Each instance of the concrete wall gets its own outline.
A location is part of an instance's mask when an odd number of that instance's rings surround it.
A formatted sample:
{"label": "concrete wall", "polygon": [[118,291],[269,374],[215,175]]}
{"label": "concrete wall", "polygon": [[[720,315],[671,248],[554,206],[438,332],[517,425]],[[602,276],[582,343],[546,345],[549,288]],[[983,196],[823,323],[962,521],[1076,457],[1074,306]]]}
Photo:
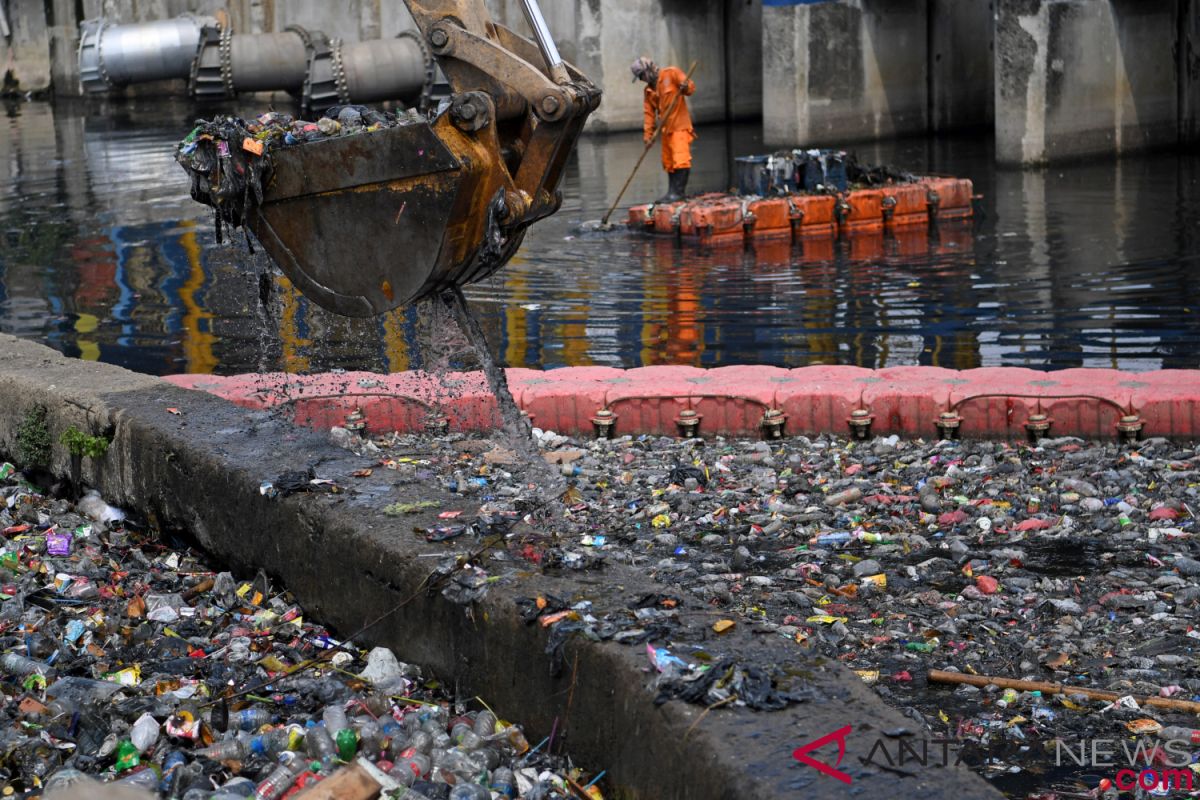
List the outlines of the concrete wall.
{"label": "concrete wall", "polygon": [[997,160],[1009,164],[1032,164],[1104,153],[1118,153],[1172,144],[1179,141],[1179,96],[1175,48],[1181,13],[1176,0],[997,0],[996,37],[996,114]]}
{"label": "concrete wall", "polygon": [[82,0],[85,18],[104,16],[122,22],[142,22],[168,18],[185,13],[213,15],[222,9],[227,9],[236,32],[255,33],[280,31],[290,25],[296,24],[322,31],[331,37],[339,37],[349,42],[391,36],[412,27],[411,18],[402,0],[340,0],[336,3],[325,0]]}
{"label": "concrete wall", "polygon": [[932,0],[932,10],[928,23],[929,37],[928,48],[930,126],[933,131],[940,131],[991,126],[994,118],[993,88],[994,84],[994,2],[990,0]]}
{"label": "concrete wall", "polygon": [[1179,103],[1180,139],[1184,142],[1200,141],[1200,0],[1180,0],[1178,42],[1176,47]]}
{"label": "concrete wall", "polygon": [[42,0],[15,0],[7,4],[7,17],[11,30],[11,37],[7,40],[0,36],[0,91],[11,92],[40,92],[49,88],[51,81],[50,43],[50,32]]}
{"label": "concrete wall", "polygon": [[928,130],[928,20],[925,0],[846,0],[842,2],[772,7],[763,9],[764,97],[764,140],[773,145],[829,144],[921,132]]}
{"label": "concrete wall", "polygon": [[[693,60],[699,62],[694,77],[698,90],[688,103],[697,124],[758,116],[762,109],[762,73],[760,43],[762,12],[759,0],[724,0],[702,3],[691,0],[630,0],[626,2],[603,3],[595,0],[541,4],[563,56],[572,62],[604,90],[604,102],[589,122],[589,129],[597,131],[635,130],[642,126],[643,83],[633,84],[629,64],[639,55],[648,55],[662,65],[675,64],[686,71]],[[488,0],[488,6],[497,20],[525,35],[530,35],[518,0]]]}

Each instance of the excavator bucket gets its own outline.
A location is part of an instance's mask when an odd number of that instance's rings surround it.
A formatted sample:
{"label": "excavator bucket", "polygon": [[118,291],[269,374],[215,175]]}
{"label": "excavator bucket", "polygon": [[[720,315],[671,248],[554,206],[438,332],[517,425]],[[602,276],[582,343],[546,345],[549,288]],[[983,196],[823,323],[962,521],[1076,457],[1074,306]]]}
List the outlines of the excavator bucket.
{"label": "excavator bucket", "polygon": [[[346,316],[370,316],[422,298],[444,288],[483,279],[504,264],[499,253],[475,255],[466,245],[482,235],[469,217],[480,198],[463,195],[474,188],[472,154],[453,134],[449,148],[430,125],[422,122],[354,136],[338,137],[281,150],[272,155],[272,172],[264,188],[264,198],[246,221],[264,248],[302,293],[325,308]],[[521,232],[506,243],[515,251]]]}
{"label": "excavator bucket", "polygon": [[[218,218],[250,228],[269,255],[305,296],[333,312],[351,317],[379,314],[447,289],[479,281],[502,267],[517,250],[529,225],[557,210],[562,200],[558,188],[565,163],[588,115],[597,107],[601,95],[583,75],[557,57],[554,46],[535,45],[490,21],[480,0],[409,0],[408,5],[455,92],[429,119],[414,115],[398,124],[284,146],[269,139],[261,154],[250,139],[243,149],[240,127],[224,141],[208,141],[214,154],[206,159],[180,160],[193,175],[193,197],[217,208]],[[261,195],[246,191],[233,198],[221,193],[231,174],[254,176],[260,182]],[[536,0],[525,0],[527,7],[536,11]]]}

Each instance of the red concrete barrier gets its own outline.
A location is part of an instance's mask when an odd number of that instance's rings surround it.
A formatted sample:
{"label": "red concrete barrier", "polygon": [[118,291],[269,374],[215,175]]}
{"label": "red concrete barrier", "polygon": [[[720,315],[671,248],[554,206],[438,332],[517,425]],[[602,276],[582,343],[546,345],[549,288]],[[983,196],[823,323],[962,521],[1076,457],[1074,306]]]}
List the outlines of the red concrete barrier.
{"label": "red concrete barrier", "polygon": [[[990,367],[961,371],[930,367],[898,367],[876,370],[840,365],[820,365],[788,370],[763,366],[731,366],[707,370],[688,366],[656,366],[625,370],[603,367],[508,371],[509,385],[516,401],[540,428],[591,436],[595,414],[603,408],[615,414],[614,435],[676,435],[683,413],[697,414],[699,434],[761,437],[765,412],[782,415],[785,434],[851,433],[851,419],[870,426],[870,434],[934,438],[940,421],[965,437],[1027,438],[1030,425],[1045,435],[1114,438],[1124,426],[1145,436],[1200,437],[1200,370],[1129,373],[1106,369],[1072,369],[1055,372]],[[449,429],[476,431],[499,425],[496,405],[480,373],[431,374],[410,372],[387,375],[353,372],[299,376],[275,373],[232,376],[180,375],[167,378],[179,386],[216,394],[246,408],[290,414],[298,424],[326,429],[360,417],[370,432]]]}

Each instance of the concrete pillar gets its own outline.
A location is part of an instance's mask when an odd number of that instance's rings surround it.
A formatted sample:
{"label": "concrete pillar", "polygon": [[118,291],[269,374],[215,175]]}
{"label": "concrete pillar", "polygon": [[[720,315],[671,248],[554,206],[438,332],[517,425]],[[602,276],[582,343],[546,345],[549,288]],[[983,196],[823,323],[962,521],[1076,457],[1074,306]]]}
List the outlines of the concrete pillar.
{"label": "concrete pillar", "polygon": [[757,118],[763,114],[763,93],[762,4],[757,0],[725,0],[727,24],[723,26],[727,37],[726,48],[724,56],[729,77],[729,116],[733,119]]}
{"label": "concrete pillar", "polygon": [[72,96],[80,93],[77,53],[79,20],[76,15],[76,3],[72,0],[53,0],[51,6],[53,17],[50,33],[50,53],[52,82],[55,94]]}
{"label": "concrete pillar", "polygon": [[382,0],[360,0],[360,14],[359,41],[368,41],[381,38],[382,9],[381,4]]}
{"label": "concrete pillar", "polygon": [[371,0],[345,0],[333,4],[325,0],[287,0],[283,2],[277,0],[273,3],[274,17],[274,30],[281,31],[290,25],[297,24],[309,28],[322,31],[331,38],[337,37],[350,42],[359,41],[362,17],[361,6]]}
{"label": "concrete pillar", "polygon": [[[639,55],[651,56],[661,65],[676,65],[685,71],[694,59],[699,62],[696,74],[697,92],[688,102],[696,123],[725,121],[727,100],[731,101],[733,117],[757,116],[761,107],[761,70],[758,65],[760,0],[726,0],[701,4],[691,0],[631,0],[611,3],[594,0],[567,0],[542,3],[543,12],[563,55],[601,87],[605,94],[601,108],[589,119],[589,129],[596,131],[637,130],[642,124],[642,84],[632,84],[628,65]],[[487,0],[487,5],[495,19],[525,36],[530,35],[517,0]],[[730,69],[726,72],[726,52],[731,52]],[[728,74],[732,91],[725,91]],[[727,36],[725,20],[732,20]]]}
{"label": "concrete pillar", "polygon": [[1178,142],[1178,107],[1175,46],[1178,24],[1176,0],[996,0],[996,159],[1005,164],[1033,164],[1098,154],[1116,154]]}
{"label": "concrete pillar", "polygon": [[994,23],[994,2],[990,0],[930,0],[929,25],[929,60],[930,124],[933,131],[991,126],[994,118]]}
{"label": "concrete pillar", "polygon": [[1179,114],[1179,132],[1181,144],[1200,141],[1200,0],[1178,0],[1178,41],[1176,46]]}
{"label": "concrete pillar", "polygon": [[7,4],[7,18],[11,30],[9,39],[0,38],[0,89],[19,92],[41,92],[49,88],[51,83],[50,34],[43,2],[18,2]]}
{"label": "concrete pillar", "polygon": [[924,132],[928,126],[927,52],[928,25],[926,0],[844,0],[823,3],[763,8],[764,94],[764,139],[771,145],[839,144],[850,141]]}

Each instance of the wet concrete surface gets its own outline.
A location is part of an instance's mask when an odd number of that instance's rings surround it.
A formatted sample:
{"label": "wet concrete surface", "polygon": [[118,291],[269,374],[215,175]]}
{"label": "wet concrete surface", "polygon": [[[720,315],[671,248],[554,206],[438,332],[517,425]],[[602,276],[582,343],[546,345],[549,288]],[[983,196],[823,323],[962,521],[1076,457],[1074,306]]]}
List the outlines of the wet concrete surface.
{"label": "wet concrete surface", "polygon": [[[996,170],[990,141],[971,134],[859,146],[860,158],[922,172],[969,176],[983,198],[975,228],[902,238],[711,250],[682,249],[669,240],[580,233],[580,222],[601,217],[641,151],[639,135],[584,136],[567,172],[563,212],[533,227],[521,252],[496,279],[468,290],[498,357],[509,366],[809,364],[1069,367],[1099,366],[1138,370],[1200,366],[1200,289],[1195,278],[1200,249],[1200,159],[1194,154],[1162,154],[1025,172]],[[422,366],[415,312],[395,313],[367,323],[338,319],[315,308],[280,279],[269,316],[257,307],[258,281],[267,264],[240,244],[217,248],[209,211],[188,199],[187,179],[172,159],[173,149],[197,115],[217,113],[176,102],[132,101],[128,104],[28,103],[4,105],[0,129],[0,330],[44,342],[75,357],[111,362],[153,374],[344,368],[396,371]],[[764,151],[756,125],[701,128],[691,189],[726,189],[732,182],[731,157]],[[651,157],[630,188],[627,203],[661,196],[666,182]]]}
{"label": "wet concrete surface", "polygon": [[[546,632],[521,620],[517,599],[540,593],[591,599],[596,607],[624,607],[628,595],[662,590],[644,571],[612,564],[588,579],[534,572],[497,584],[471,612],[427,591],[432,570],[426,555],[445,550],[413,539],[412,529],[434,526],[437,517],[428,511],[398,520],[381,513],[384,489],[388,501],[462,502],[427,482],[396,489],[366,482],[360,492],[350,475],[362,460],[330,445],[324,437],[213,398],[105,365],[80,364],[32,343],[0,338],[0,451],[12,451],[15,428],[33,403],[47,405],[53,430],[73,423],[85,430],[112,430],[113,443],[102,465],[85,468],[84,477],[111,501],[141,510],[161,527],[187,530],[210,554],[241,571],[261,566],[290,588],[310,613],[344,635],[377,620],[362,640],[392,647],[400,658],[428,667],[444,681],[491,698],[498,713],[519,716],[535,737],[557,726],[566,748],[590,765],[611,770],[618,797],[711,798],[845,797],[845,785],[792,758],[792,750],[852,723],[861,736],[849,737],[842,769],[853,778],[852,792],[919,797],[989,796],[993,791],[966,769],[928,769],[906,775],[900,785],[889,770],[864,763],[876,732],[905,728],[905,717],[881,703],[856,676],[833,662],[799,653],[793,645],[735,629],[720,640],[723,648],[751,662],[785,664],[804,682],[812,699],[775,713],[723,708],[700,717],[704,709],[675,701],[656,707],[644,651],[571,638],[562,652],[566,668],[555,674],[549,669]],[[306,465],[355,492],[271,499],[260,492],[261,482]],[[833,747],[812,753],[818,760],[834,762]],[[56,450],[55,467],[66,470],[66,455]]]}

